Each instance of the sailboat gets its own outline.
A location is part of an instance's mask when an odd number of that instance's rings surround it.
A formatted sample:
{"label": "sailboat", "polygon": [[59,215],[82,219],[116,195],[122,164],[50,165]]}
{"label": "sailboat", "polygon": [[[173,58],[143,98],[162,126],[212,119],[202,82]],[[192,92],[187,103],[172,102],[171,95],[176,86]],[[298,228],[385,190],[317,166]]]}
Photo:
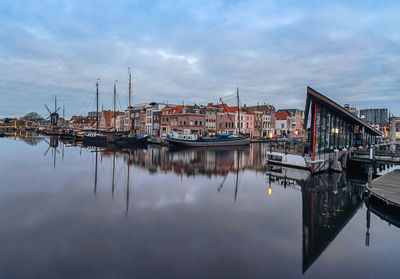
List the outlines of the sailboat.
{"label": "sailboat", "polygon": [[[194,135],[183,135],[176,133],[171,133],[166,140],[170,146],[175,147],[209,147],[232,146],[236,146],[249,145],[250,141],[250,137],[242,137],[240,134],[240,116],[239,93],[239,89],[237,88],[238,114],[238,129],[239,135],[232,135],[228,133],[220,134],[216,137],[207,137],[199,138]],[[230,115],[228,111],[227,111],[229,118],[233,122]],[[223,104],[221,97],[220,99]],[[226,110],[225,105],[224,108]]]}
{"label": "sailboat", "polygon": [[94,132],[88,133],[83,135],[82,140],[86,143],[93,144],[100,143],[102,144],[107,142],[107,136],[98,132],[99,121],[98,116],[99,111],[98,98],[99,100],[98,80],[96,83],[96,132]]}
{"label": "sailboat", "polygon": [[133,134],[131,134],[131,73],[130,68],[128,69],[129,73],[129,101],[128,108],[129,114],[128,119],[128,126],[129,134],[125,136],[122,136],[118,138],[113,141],[114,144],[129,147],[133,147],[147,144],[147,141],[148,137],[146,136],[141,136]]}

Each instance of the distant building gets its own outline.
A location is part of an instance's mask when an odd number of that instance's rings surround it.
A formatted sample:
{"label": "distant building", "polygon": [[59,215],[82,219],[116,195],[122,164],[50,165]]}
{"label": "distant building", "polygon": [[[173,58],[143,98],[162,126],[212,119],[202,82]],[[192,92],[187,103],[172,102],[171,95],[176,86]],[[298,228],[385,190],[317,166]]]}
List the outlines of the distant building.
{"label": "distant building", "polygon": [[276,134],[283,136],[287,135],[292,134],[296,136],[303,132],[304,116],[304,111],[299,109],[280,109],[275,114],[275,124]]}
{"label": "distant building", "polygon": [[[91,117],[96,117],[96,111],[91,111],[93,112],[88,112],[88,116]],[[98,117],[100,118],[101,114],[100,110],[98,113]]]}
{"label": "distant building", "polygon": [[161,133],[163,136],[171,132],[176,132],[184,134],[192,134],[201,136],[204,135],[205,119],[204,109],[197,105],[189,106],[185,106],[180,106],[166,107],[162,110],[161,119],[161,125],[162,131]]}
{"label": "distant building", "polygon": [[351,113],[356,116],[358,116],[358,112],[356,107],[352,107],[348,104],[346,104],[344,105],[344,109],[345,109]]}
{"label": "distant building", "polygon": [[281,136],[285,136],[287,135],[288,127],[288,121],[289,115],[287,111],[277,111],[275,114],[275,131],[276,135]]}
{"label": "distant building", "polygon": [[275,112],[273,111],[269,112],[264,112],[262,116],[262,136],[265,137],[273,137],[275,134]]}
{"label": "distant building", "polygon": [[384,122],[387,122],[388,120],[388,109],[386,108],[377,108],[373,109],[364,109],[360,110],[360,118],[369,123],[370,124],[378,125]]}
{"label": "distant building", "polygon": [[[263,113],[262,111],[254,110],[250,110],[247,112],[253,116],[253,118],[252,128],[250,135],[253,137],[257,138],[261,138],[263,135],[263,128],[262,130],[263,124]],[[251,116],[246,115],[246,118]]]}
{"label": "distant building", "polygon": [[96,117],[94,116],[72,116],[70,120],[70,124],[74,129],[81,130],[91,130],[96,128]]}
{"label": "distant building", "polygon": [[219,110],[218,106],[214,105],[213,103],[209,103],[205,108],[204,106],[205,120],[205,132],[206,132],[208,136],[216,135],[217,133],[217,117]]}
{"label": "distant building", "polygon": [[256,124],[257,120],[255,116],[255,128],[254,132],[255,136],[266,137],[264,136],[274,135],[275,127],[275,112],[276,110],[274,106],[269,104],[262,104],[264,105],[248,106],[244,105],[244,109],[248,111],[260,111],[263,113],[262,117],[262,121],[261,128],[260,128],[258,123],[257,122]]}

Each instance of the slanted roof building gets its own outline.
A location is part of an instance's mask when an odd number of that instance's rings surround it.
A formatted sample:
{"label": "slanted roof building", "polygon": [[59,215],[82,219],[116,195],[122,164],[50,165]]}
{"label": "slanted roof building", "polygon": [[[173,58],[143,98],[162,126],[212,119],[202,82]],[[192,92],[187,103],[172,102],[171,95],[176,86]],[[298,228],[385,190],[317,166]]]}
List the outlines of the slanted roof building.
{"label": "slanted roof building", "polygon": [[310,148],[308,152],[314,155],[319,155],[329,153],[336,149],[348,148],[357,145],[366,146],[375,142],[375,138],[382,135],[379,131],[338,104],[310,87],[307,87],[307,96],[305,110],[304,130],[308,130],[308,140]]}

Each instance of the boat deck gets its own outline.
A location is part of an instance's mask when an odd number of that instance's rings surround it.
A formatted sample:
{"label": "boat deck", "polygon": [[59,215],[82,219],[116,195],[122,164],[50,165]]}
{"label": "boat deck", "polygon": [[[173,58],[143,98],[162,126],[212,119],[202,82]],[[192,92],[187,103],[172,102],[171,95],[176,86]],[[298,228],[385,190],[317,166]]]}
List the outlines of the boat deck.
{"label": "boat deck", "polygon": [[374,196],[382,200],[388,204],[400,207],[400,170],[397,169],[393,171],[373,180],[371,185],[367,185],[367,190]]}

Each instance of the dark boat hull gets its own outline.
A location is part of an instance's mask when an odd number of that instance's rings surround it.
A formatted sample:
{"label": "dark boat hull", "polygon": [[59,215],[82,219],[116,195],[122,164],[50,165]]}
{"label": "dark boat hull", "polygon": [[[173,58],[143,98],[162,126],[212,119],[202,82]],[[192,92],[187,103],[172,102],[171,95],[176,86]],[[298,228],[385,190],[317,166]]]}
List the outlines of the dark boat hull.
{"label": "dark boat hull", "polygon": [[82,138],[83,141],[86,142],[107,142],[107,137],[102,135],[92,136],[88,136],[84,135]]}
{"label": "dark boat hull", "polygon": [[124,146],[134,146],[143,145],[147,144],[147,141],[148,137],[132,136],[134,137],[123,137],[116,139],[113,143],[117,145]]}
{"label": "dark boat hull", "polygon": [[171,145],[177,147],[209,147],[230,146],[240,146],[249,145],[250,141],[250,138],[243,138],[240,137],[236,138],[225,138],[221,139],[217,138],[214,140],[186,140],[170,138],[167,138],[167,142]]}

